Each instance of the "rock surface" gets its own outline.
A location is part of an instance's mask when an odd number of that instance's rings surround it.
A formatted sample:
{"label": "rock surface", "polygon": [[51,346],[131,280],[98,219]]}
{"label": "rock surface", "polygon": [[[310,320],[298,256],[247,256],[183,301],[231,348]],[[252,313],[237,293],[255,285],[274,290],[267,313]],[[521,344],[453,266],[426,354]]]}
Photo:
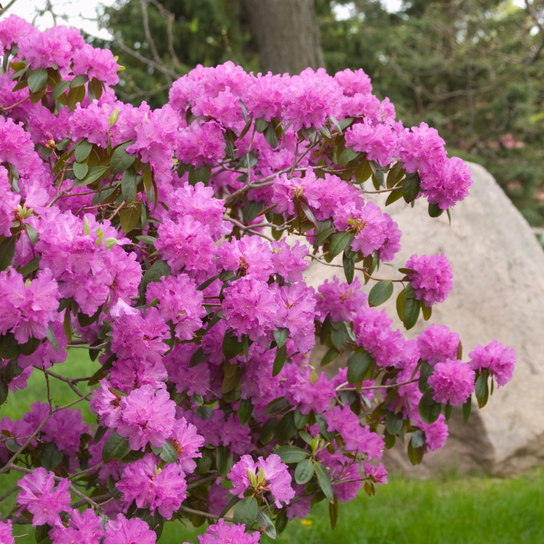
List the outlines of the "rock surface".
{"label": "rock surface", "polygon": [[[451,262],[454,275],[453,290],[445,303],[435,306],[429,324],[421,321],[405,336],[413,337],[423,331],[428,324],[447,325],[461,336],[465,362],[470,351],[479,343],[486,344],[494,338],[517,351],[517,363],[513,380],[505,387],[496,389],[487,406],[479,412],[475,402],[469,424],[464,424],[458,408],[449,423],[450,436],[444,449],[427,455],[422,465],[412,468],[404,451],[393,450],[386,452],[389,468],[409,471],[413,475],[426,476],[441,470],[512,472],[544,463],[544,254],[530,227],[486,170],[478,165],[469,163],[474,181],[470,196],[453,209],[451,227],[445,214],[434,220],[427,215],[426,200],[418,200],[413,210],[401,200],[386,208],[402,231],[402,251],[396,257],[395,264],[402,266],[412,254],[437,254],[443,251]],[[315,287],[337,274],[343,279],[343,271],[316,263],[307,269],[306,280]],[[401,327],[394,307],[397,290],[385,306],[389,315],[395,319],[395,326]],[[382,278],[393,277],[392,270],[385,265],[374,275]]]}

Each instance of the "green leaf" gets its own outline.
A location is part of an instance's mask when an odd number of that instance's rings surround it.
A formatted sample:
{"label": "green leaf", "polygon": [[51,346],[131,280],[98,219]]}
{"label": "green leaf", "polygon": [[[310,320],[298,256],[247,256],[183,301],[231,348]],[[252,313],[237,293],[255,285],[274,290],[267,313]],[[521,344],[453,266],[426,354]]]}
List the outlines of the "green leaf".
{"label": "green leaf", "polygon": [[140,219],[142,211],[142,203],[143,202],[139,201],[134,204],[120,210],[119,214],[120,218],[120,223],[124,233],[128,234],[130,232],[136,227]]}
{"label": "green leaf", "polygon": [[18,271],[24,276],[29,274],[33,272],[39,268],[40,260],[41,262],[41,257],[35,257],[24,266],[20,269]]}
{"label": "green leaf", "polygon": [[21,349],[19,343],[15,338],[13,333],[8,332],[4,335],[0,335],[0,357],[8,360],[12,359],[16,357],[21,353]]}
{"label": "green leaf", "polygon": [[236,368],[235,372],[229,376],[225,375],[222,383],[221,392],[224,394],[228,393],[237,389],[239,386],[244,373],[243,369],[240,368]]}
{"label": "green leaf", "polygon": [[476,398],[483,398],[486,396],[488,388],[488,372],[485,368],[478,378],[475,385],[475,392]]}
{"label": "green leaf", "polygon": [[278,347],[274,361],[273,366],[273,371],[272,373],[273,377],[277,376],[281,371],[285,363],[286,359],[286,352],[287,354],[285,343],[282,347]]}
{"label": "green leaf", "polygon": [[62,95],[64,95],[65,91],[70,87],[70,81],[60,81],[55,87],[52,92],[51,95],[51,100],[55,100]]}
{"label": "green leaf", "polygon": [[283,508],[276,517],[275,524],[277,534],[281,534],[286,528],[288,523],[288,519],[286,513],[287,508]]}
{"label": "green leaf", "polygon": [[423,302],[421,305],[422,314],[425,321],[427,321],[431,318],[432,314],[432,305],[431,307],[427,307]]}
{"label": "green leaf", "polygon": [[59,450],[55,444],[51,442],[45,445],[44,451],[41,458],[41,466],[48,471],[52,471],[54,469],[59,465],[63,458],[64,454]]}
{"label": "green leaf", "polygon": [[278,347],[282,347],[285,345],[289,335],[289,329],[285,328],[280,328],[275,330],[274,329],[273,335]]}
{"label": "green leaf", "polygon": [[329,512],[331,531],[332,529],[333,531],[336,526],[338,518],[339,506],[339,502],[337,496],[335,495],[333,501],[329,503]]}
{"label": "green leaf", "polygon": [[386,207],[390,205],[398,200],[403,197],[403,191],[401,187],[400,189],[396,189],[391,192],[386,200],[385,205]]}
{"label": "green leaf", "polygon": [[273,122],[271,122],[265,130],[263,134],[265,139],[270,146],[275,149],[278,145],[278,138],[275,127]]}
{"label": "green leaf", "polygon": [[272,418],[264,424],[260,432],[259,438],[260,442],[264,445],[268,444],[272,439],[276,433],[279,426],[279,420],[276,418]]}
{"label": "green leaf", "polygon": [[83,139],[77,146],[75,149],[74,155],[76,162],[81,163],[87,159],[92,150],[92,144],[87,141],[89,140]]}
{"label": "green leaf", "polygon": [[168,278],[171,273],[171,270],[168,264],[161,260],[156,260],[152,265],[145,273],[140,284],[139,289],[140,296],[144,298],[146,289],[148,284],[152,282],[156,282],[161,281],[161,277]]}
{"label": "green leaf", "polygon": [[221,518],[225,517],[227,513],[231,510],[231,508],[241,501],[241,499],[235,496],[230,499],[221,512],[219,516],[219,518]]}
{"label": "green leaf", "polygon": [[297,407],[295,411],[294,421],[296,428],[300,430],[304,428],[308,423],[310,418],[310,414],[302,414],[300,408],[301,407]]}
{"label": "green leaf", "polygon": [[9,384],[16,378],[22,374],[24,370],[23,368],[19,367],[17,358],[15,358],[10,360],[4,368],[3,372],[5,381]]}
{"label": "green leaf", "polygon": [[83,180],[87,175],[89,170],[88,164],[83,162],[84,163],[77,163],[77,162],[73,164],[73,170],[75,175],[79,180]]}
{"label": "green leaf", "polygon": [[255,128],[256,132],[261,133],[262,133],[267,129],[269,125],[268,121],[265,120],[265,118],[260,118],[255,120]]}
{"label": "green leaf", "polygon": [[280,397],[275,399],[268,404],[266,409],[264,415],[269,415],[278,414],[286,411],[290,409],[291,407],[288,401],[284,397]]}
{"label": "green leaf", "polygon": [[113,460],[121,461],[123,458],[129,454],[131,450],[128,439],[120,436],[116,433],[113,433],[108,439],[103,449],[102,454],[102,460],[107,463]]}
{"label": "green leaf", "polygon": [[217,469],[219,473],[222,477],[226,477],[232,467],[233,461],[229,448],[225,446],[218,446],[216,454],[216,463]]}
{"label": "green leaf", "polygon": [[96,181],[102,177],[108,170],[108,166],[96,166],[91,168],[85,178],[82,180],[73,184],[75,186],[83,186],[88,185]]}
{"label": "green leaf", "polygon": [[32,244],[36,244],[39,240],[39,237],[37,232],[34,227],[29,224],[24,223],[24,227],[26,232],[30,239],[32,243]]}
{"label": "green leaf", "polygon": [[203,362],[209,358],[210,354],[207,354],[203,352],[203,348],[199,347],[193,354],[190,359],[189,366],[191,368],[199,365]]}
{"label": "green leaf", "polygon": [[360,153],[356,152],[353,148],[349,147],[345,149],[344,150],[340,156],[338,163],[341,165],[344,165],[356,159],[360,156]]}
{"label": "green leaf", "polygon": [[272,453],[279,455],[282,461],[287,464],[298,464],[309,456],[309,452],[299,447],[293,446],[284,445],[279,447],[275,449]]}
{"label": "green leaf", "polygon": [[235,506],[233,514],[234,523],[245,524],[247,528],[250,528],[255,521],[259,510],[257,500],[253,497],[245,497]]}
{"label": "green leaf", "polygon": [[291,440],[296,433],[297,429],[294,422],[294,410],[284,414],[279,424],[278,429],[276,434],[279,442],[287,442]]}
{"label": "green leaf", "polygon": [[148,245],[154,245],[157,239],[158,238],[155,238],[150,236],[142,235],[140,236],[136,236],[136,239]]}
{"label": "green leaf", "polygon": [[160,456],[162,460],[166,463],[173,463],[178,461],[178,455],[176,450],[170,441],[167,439],[162,447],[162,450]]}
{"label": "green leaf", "polygon": [[241,341],[239,341],[232,331],[229,331],[225,334],[222,345],[222,350],[224,355],[226,359],[230,360],[239,355],[242,351],[243,346]]}
{"label": "green leaf", "polygon": [[467,422],[470,416],[471,411],[472,397],[469,397],[465,403],[463,405],[463,417],[465,422]]}
{"label": "green leaf", "polygon": [[[417,322],[419,315],[420,305],[420,301],[413,298],[405,299],[404,312],[404,318],[405,328],[408,330],[414,327]],[[406,292],[405,295],[406,298]]]}
{"label": "green leaf", "polygon": [[420,187],[421,181],[418,172],[410,174],[404,179],[403,186],[403,196],[406,203],[410,203],[416,199],[420,191]]}
{"label": "green leaf", "polygon": [[246,202],[242,211],[245,222],[249,223],[255,220],[260,214],[264,208],[265,202],[263,201],[249,201]]}
{"label": "green leaf", "polygon": [[417,431],[413,433],[411,440],[411,441],[413,448],[418,448],[424,445],[425,443],[425,435],[423,431],[419,430],[417,430]]}
{"label": "green leaf", "polygon": [[318,234],[315,239],[314,244],[315,247],[318,247],[322,245],[332,233],[334,233],[336,229],[333,227],[329,227]]}
{"label": "green leaf", "polygon": [[313,476],[314,472],[314,468],[313,463],[310,459],[305,459],[298,463],[295,470],[295,481],[299,484],[303,485],[310,481]]}
{"label": "green leaf", "polygon": [[420,376],[418,382],[418,386],[421,393],[425,393],[429,388],[428,382],[428,378],[433,374],[434,368],[425,361],[422,361],[420,368]]}
{"label": "green leaf", "polygon": [[331,340],[334,346],[339,352],[343,352],[348,340],[348,335],[345,323],[341,322],[340,326],[337,328],[334,327],[334,323],[331,333]]}
{"label": "green leaf", "polygon": [[331,502],[334,500],[334,497],[331,483],[328,471],[326,469],[321,463],[317,462],[315,464],[315,472],[317,476],[319,484],[326,498]]}
{"label": "green leaf", "polygon": [[369,306],[372,307],[378,306],[386,302],[390,298],[393,293],[394,289],[393,284],[391,280],[383,280],[374,285],[369,294],[368,299]]}
{"label": "green leaf", "polygon": [[126,170],[131,166],[132,166],[136,159],[135,155],[131,155],[126,152],[126,147],[135,144],[131,141],[120,145],[114,151],[111,158],[110,165],[110,169],[113,174],[118,174]]}
{"label": "green leaf", "polygon": [[107,427],[99,426],[96,431],[93,440],[93,445],[97,445],[100,441],[104,436],[108,430],[108,428]]}
{"label": "green leaf", "polygon": [[445,419],[447,422],[450,418],[452,413],[453,408],[452,405],[448,404],[446,404],[444,410]]}
{"label": "green leaf", "polygon": [[428,209],[428,213],[430,217],[435,218],[441,216],[444,210],[440,209],[438,205],[436,204],[429,204]]}
{"label": "green leaf", "polygon": [[369,162],[366,158],[361,161],[359,165],[356,169],[354,174],[356,180],[359,184],[363,183],[367,180],[372,176],[372,169]]}
{"label": "green leaf", "polygon": [[260,530],[264,532],[267,536],[274,540],[276,539],[277,533],[276,528],[274,524],[266,514],[259,509],[256,520]]}
{"label": "green leaf", "polygon": [[123,198],[127,203],[131,203],[135,200],[137,193],[137,176],[136,172],[132,166],[123,172],[121,183],[121,187]]}
{"label": "green leaf", "polygon": [[3,377],[3,376],[0,375],[0,405],[2,405],[7,399],[9,392],[8,386],[6,382]]}
{"label": "green leaf", "polygon": [[408,445],[408,455],[410,462],[414,465],[420,464],[423,459],[425,447],[424,445],[418,447],[414,447],[413,443],[414,437],[413,435]]}
{"label": "green leaf", "polygon": [[47,82],[48,76],[47,70],[44,68],[37,68],[31,72],[28,78],[28,82],[29,90],[33,93],[40,91],[44,87]]}
{"label": "green leaf", "polygon": [[252,416],[253,412],[253,406],[250,398],[246,399],[242,399],[240,403],[238,413],[241,425],[244,426],[248,424]]}
{"label": "green leaf", "polygon": [[391,188],[395,186],[404,177],[405,173],[403,166],[404,166],[404,162],[398,161],[395,165],[389,172],[387,176],[387,182],[386,184],[387,188]]}
{"label": "green leaf", "polygon": [[76,88],[84,85],[89,79],[87,75],[83,74],[84,75],[79,75],[73,78],[70,83],[70,87],[72,88]]}
{"label": "green leaf", "polygon": [[348,284],[352,285],[350,284],[353,282],[355,270],[355,258],[349,258],[346,256],[346,252],[344,252],[343,257],[343,266],[346,279]]}
{"label": "green leaf", "polygon": [[11,236],[3,240],[3,241],[0,245],[0,271],[4,271],[10,266],[15,253],[16,240],[15,236]]}
{"label": "green leaf", "polygon": [[50,323],[49,325],[46,332],[47,338],[56,352],[60,353],[59,345],[55,333],[52,328]]}
{"label": "green leaf", "polygon": [[327,352],[323,358],[321,362],[321,366],[325,366],[332,362],[339,354],[339,352],[335,347],[331,347]]}
{"label": "green leaf", "polygon": [[420,416],[423,423],[429,424],[433,423],[437,420],[440,415],[441,411],[441,404],[434,401],[433,396],[434,392],[431,388],[424,393],[419,403],[418,410]]}
{"label": "green leaf", "polygon": [[403,426],[404,421],[401,413],[396,414],[392,412],[388,412],[386,418],[386,427],[389,434],[393,435],[397,435],[401,430]]}
{"label": "green leaf", "polygon": [[[66,98],[66,104],[70,110],[70,111],[74,111],[77,103],[82,103],[85,97],[85,86],[80,86],[75,88],[71,88]],[[64,99],[64,97],[60,96],[59,99]]]}
{"label": "green leaf", "polygon": [[340,254],[351,242],[354,236],[351,232],[343,231],[333,236],[330,243],[328,254],[330,258],[333,258]]}
{"label": "green leaf", "polygon": [[369,368],[372,361],[371,355],[365,351],[360,352],[356,352],[353,356],[348,362],[348,368],[347,379],[350,384],[354,384],[362,380],[364,376],[367,372]]}
{"label": "green leaf", "polygon": [[48,533],[53,528],[47,524],[44,525],[38,526],[35,529],[35,536],[36,544],[51,544],[51,540]]}

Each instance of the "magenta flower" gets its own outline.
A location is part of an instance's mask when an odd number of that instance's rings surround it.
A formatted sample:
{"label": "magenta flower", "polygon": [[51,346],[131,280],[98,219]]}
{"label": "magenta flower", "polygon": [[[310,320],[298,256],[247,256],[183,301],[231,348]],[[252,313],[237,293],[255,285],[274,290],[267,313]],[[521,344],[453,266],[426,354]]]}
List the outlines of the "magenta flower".
{"label": "magenta flower", "polygon": [[144,449],[148,442],[155,447],[161,447],[172,432],[174,423],[176,405],[170,398],[168,392],[162,388],[157,391],[150,385],[145,385],[133,391],[128,396],[121,399],[120,404],[122,411],[121,419],[117,431],[122,436],[128,438],[132,450]]}
{"label": "magenta flower", "polygon": [[399,158],[403,161],[406,172],[413,173],[419,170],[426,170],[431,169],[436,165],[442,163],[446,158],[445,142],[434,128],[430,128],[426,123],[421,123],[419,127],[414,127],[401,133],[398,140]]}
{"label": "magenta flower", "polygon": [[468,364],[455,360],[449,360],[438,363],[434,366],[434,373],[428,378],[428,383],[434,391],[433,398],[436,402],[444,402],[454,406],[465,403],[474,390],[475,373]]}
{"label": "magenta flower", "polygon": [[240,278],[224,290],[223,314],[229,327],[231,327],[239,338],[246,333],[254,342],[274,328],[274,323],[279,306],[274,293],[264,281],[256,280],[250,276]]}
{"label": "magenta flower", "polygon": [[184,273],[177,276],[162,277],[160,282],[153,282],[148,285],[146,296],[148,305],[155,299],[159,299],[158,307],[160,316],[166,321],[171,321],[175,326],[176,337],[181,340],[191,340],[194,333],[202,327],[202,319],[207,313],[202,305],[204,296],[201,291],[197,291],[197,284]]}
{"label": "magenta flower", "polygon": [[[233,466],[228,477],[232,482],[234,487],[229,492],[243,499],[245,490],[252,486],[257,493],[270,492],[274,497],[274,501],[278,509],[282,507],[281,502],[288,504],[295,495],[295,491],[291,486],[292,479],[286,464],[282,463],[280,457],[275,454],[271,454],[266,460],[259,456],[257,463],[248,455],[242,456],[241,460]],[[250,480],[249,473],[253,475],[253,482]]]}
{"label": "magenta flower", "polygon": [[71,498],[69,491],[70,481],[62,478],[55,489],[54,472],[47,472],[45,468],[40,467],[35,469],[32,473],[24,476],[17,484],[23,491],[19,493],[17,500],[18,504],[22,505],[21,511],[25,508],[33,515],[32,526],[38,526],[46,524],[56,527],[62,527],[62,522],[59,513],[63,511],[68,512],[73,511],[69,505]]}
{"label": "magenta flower", "polygon": [[431,424],[426,424],[422,422],[418,414],[417,413],[410,416],[416,426],[420,428],[425,433],[425,441],[426,451],[434,451],[443,447],[449,434],[448,427],[446,423],[444,414],[440,414],[438,420]]}
{"label": "magenta flower", "polygon": [[[245,524],[235,524],[229,525],[225,523],[223,519],[219,519],[217,523],[208,527],[206,534],[198,537],[200,544],[258,544],[260,540],[260,532],[249,533],[245,532]],[[111,544],[106,542],[103,544]]]}
{"label": "magenta flower", "polygon": [[186,214],[176,223],[168,219],[161,223],[158,229],[159,237],[154,246],[163,256],[174,272],[178,272],[183,268],[187,270],[207,270],[211,263],[215,252],[213,241],[207,229],[199,222],[194,220],[192,216]]}
{"label": "magenta flower", "polygon": [[4,544],[14,544],[15,541],[12,535],[12,521],[8,519],[5,523],[0,521],[0,541]]}
{"label": "magenta flower", "polygon": [[106,535],[103,544],[156,544],[157,537],[155,532],[151,530],[146,522],[138,518],[126,519],[123,514],[118,514],[115,521],[111,520],[106,523],[105,529]]}
{"label": "magenta flower", "polygon": [[363,464],[363,469],[367,477],[373,476],[377,483],[388,483],[387,476],[388,473],[383,464],[379,463],[375,466],[370,463],[366,461]]}
{"label": "magenta flower", "polygon": [[470,352],[469,356],[469,360],[470,367],[474,370],[481,371],[487,369],[490,375],[496,379],[498,386],[502,386],[512,379],[513,372],[516,360],[516,354],[514,350],[501,344],[495,340],[486,346],[479,345]]}
{"label": "magenta flower", "polygon": [[178,462],[185,473],[191,473],[196,469],[196,464],[193,459],[202,457],[202,453],[198,451],[204,444],[204,439],[201,435],[197,434],[197,430],[195,426],[188,422],[184,417],[177,419],[174,424],[172,433],[169,439],[176,450],[178,454]]}
{"label": "magenta flower", "polygon": [[350,286],[347,282],[340,283],[338,278],[334,275],[332,283],[325,279],[325,283],[318,288],[319,293],[316,298],[316,310],[321,313],[322,321],[329,313],[333,322],[345,321],[350,323],[357,313],[367,306],[367,295],[361,291],[361,285],[358,278],[355,278]]}
{"label": "magenta flower", "polygon": [[209,164],[214,164],[221,160],[225,154],[225,140],[223,134],[223,130],[218,123],[211,121],[204,123],[200,123],[195,121],[188,127],[179,131],[177,155],[182,162],[186,164],[192,164],[195,168],[199,168],[204,165]]}
{"label": "magenta flower", "polygon": [[149,453],[139,460],[125,466],[121,479],[116,486],[123,495],[126,512],[134,500],[138,508],[149,507],[152,515],[157,508],[159,512],[165,519],[171,519],[173,512],[179,508],[186,496],[186,486],[185,475],[180,465],[176,463],[167,464],[160,470],[159,465],[159,459],[155,454]]}
{"label": "magenta flower", "polygon": [[372,356],[376,360],[376,364],[380,366],[394,366],[398,364],[405,346],[405,341],[403,335],[399,330],[393,331],[391,329],[392,319],[389,318],[384,309],[380,312],[372,308],[364,310],[356,316],[353,322],[354,326],[353,330],[357,338],[356,340],[357,344],[365,348]]}
{"label": "magenta flower", "polygon": [[94,513],[92,509],[88,509],[81,513],[75,509],[72,513],[72,517],[67,528],[63,527],[53,529],[50,534],[53,544],[72,544],[76,543],[87,544],[99,544],[104,533],[101,529],[102,523],[102,519]]}
{"label": "magenta flower", "polygon": [[408,276],[416,293],[416,299],[421,300],[428,308],[434,304],[443,302],[448,296],[453,284],[453,278],[451,266],[444,254],[442,253],[437,256],[422,256],[412,255],[406,264],[406,268],[413,270]]}
{"label": "magenta flower", "polygon": [[432,324],[422,333],[417,337],[417,346],[420,352],[421,359],[425,361],[430,365],[433,366],[437,363],[456,358],[460,340],[458,334],[450,331],[447,326],[439,326]]}
{"label": "magenta flower", "polygon": [[368,160],[375,161],[382,166],[388,165],[395,153],[397,141],[397,136],[394,130],[388,124],[373,124],[369,119],[365,119],[362,123],[358,123],[349,128],[346,134],[346,147],[352,148],[357,152],[363,152],[367,154]]}
{"label": "magenta flower", "polygon": [[0,235],[6,237],[11,237],[11,229],[14,219],[14,213],[20,201],[20,196],[12,191],[11,183],[10,185],[7,172],[6,167],[0,166],[0,192],[3,196],[0,202]]}
{"label": "magenta flower", "polygon": [[286,379],[286,384],[285,397],[291,404],[300,406],[301,413],[306,414],[313,410],[317,413],[322,413],[329,409],[331,401],[336,395],[335,387],[328,380],[325,373],[320,373],[315,383],[312,383],[312,369],[309,364],[301,368],[294,364],[284,366],[284,372]]}

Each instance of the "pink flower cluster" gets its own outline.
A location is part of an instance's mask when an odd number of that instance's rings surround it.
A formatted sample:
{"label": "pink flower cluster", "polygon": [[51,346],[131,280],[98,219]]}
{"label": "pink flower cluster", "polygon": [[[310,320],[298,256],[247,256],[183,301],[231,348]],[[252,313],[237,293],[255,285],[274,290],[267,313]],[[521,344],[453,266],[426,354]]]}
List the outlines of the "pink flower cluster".
{"label": "pink flower cluster", "polygon": [[453,284],[453,278],[451,266],[443,253],[441,255],[435,256],[422,256],[412,255],[406,264],[406,268],[413,271],[407,274],[416,293],[416,300],[422,300],[426,307],[430,307],[434,304],[443,302],[448,296]]}

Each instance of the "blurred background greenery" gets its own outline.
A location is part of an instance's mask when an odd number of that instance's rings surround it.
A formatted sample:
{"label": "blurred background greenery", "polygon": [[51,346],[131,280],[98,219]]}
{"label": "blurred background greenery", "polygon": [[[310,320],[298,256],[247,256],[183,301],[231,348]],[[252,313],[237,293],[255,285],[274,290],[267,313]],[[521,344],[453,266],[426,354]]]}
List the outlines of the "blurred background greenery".
{"label": "blurred background greenery", "polygon": [[[390,0],[299,0],[298,6],[314,17],[319,41],[307,46],[316,49],[314,67],[324,64],[330,74],[348,68],[362,68],[372,79],[375,94],[381,99],[389,97],[397,109],[397,116],[408,126],[425,122],[438,129],[447,142],[449,153],[481,164],[489,170],[532,226],[544,226],[544,84],[544,58],[543,5],[537,1],[511,0],[417,0],[394,2]],[[106,9],[101,19],[102,25],[114,36],[113,40],[90,39],[95,45],[111,48],[127,68],[116,90],[120,97],[138,105],[143,99],[156,107],[165,103],[171,80],[200,64],[211,66],[230,60],[254,71],[289,71],[290,63],[282,70],[269,62],[271,49],[280,55],[289,29],[275,28],[271,15],[255,9],[255,0],[148,0],[119,0]],[[274,10],[290,10],[288,0],[275,0],[263,4]],[[302,49],[298,44],[285,43],[293,57]],[[271,38],[264,44],[262,31],[265,26]],[[149,33],[145,32],[144,5]]]}

